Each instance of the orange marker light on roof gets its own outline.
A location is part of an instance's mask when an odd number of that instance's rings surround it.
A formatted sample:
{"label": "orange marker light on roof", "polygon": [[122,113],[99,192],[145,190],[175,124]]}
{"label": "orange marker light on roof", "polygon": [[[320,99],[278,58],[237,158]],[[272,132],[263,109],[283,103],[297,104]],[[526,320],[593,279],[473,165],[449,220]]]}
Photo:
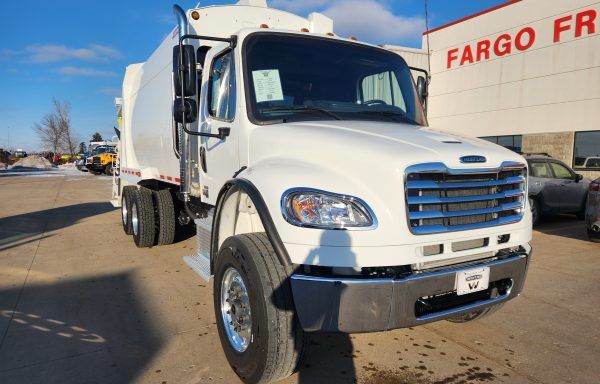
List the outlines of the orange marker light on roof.
{"label": "orange marker light on roof", "polygon": [[299,31],[304,32],[310,32],[308,28],[303,28]]}
{"label": "orange marker light on roof", "polygon": [[262,24],[261,23],[260,28],[268,28],[270,27],[266,24]]}
{"label": "orange marker light on roof", "polygon": [[354,36],[351,36],[350,35],[349,40],[355,41],[359,40]]}
{"label": "orange marker light on roof", "polygon": [[199,12],[195,11],[192,11],[191,14],[192,19],[197,20],[200,18]]}
{"label": "orange marker light on roof", "polygon": [[329,36],[334,36],[334,33],[330,32],[327,32],[326,35]]}

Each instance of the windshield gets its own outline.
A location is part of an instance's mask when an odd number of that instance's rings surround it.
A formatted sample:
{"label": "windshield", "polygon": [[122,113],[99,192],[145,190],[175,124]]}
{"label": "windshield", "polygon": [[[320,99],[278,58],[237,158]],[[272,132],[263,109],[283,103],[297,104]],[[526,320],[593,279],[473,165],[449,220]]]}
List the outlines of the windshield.
{"label": "windshield", "polygon": [[115,153],[115,148],[113,147],[99,147],[95,149],[94,149],[91,154],[94,155],[96,155],[108,152],[109,153]]}
{"label": "windshield", "polygon": [[359,120],[392,122],[427,125],[414,85],[410,70],[404,60],[397,54],[380,49],[353,43],[324,38],[274,33],[259,33],[251,36],[246,40],[244,55],[246,62],[246,85],[249,98],[248,110],[251,120],[257,124],[264,124],[294,121],[325,120]]}

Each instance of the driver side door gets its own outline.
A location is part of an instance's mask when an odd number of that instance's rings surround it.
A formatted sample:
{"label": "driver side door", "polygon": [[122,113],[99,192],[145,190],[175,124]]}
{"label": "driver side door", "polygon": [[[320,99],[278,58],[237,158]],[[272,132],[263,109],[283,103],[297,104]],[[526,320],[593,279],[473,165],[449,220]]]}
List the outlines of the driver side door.
{"label": "driver side door", "polygon": [[225,182],[233,177],[234,173],[239,169],[239,154],[238,150],[239,130],[239,125],[236,113],[236,99],[237,95],[236,82],[236,74],[234,60],[234,49],[228,48],[213,54],[209,51],[206,59],[203,76],[202,98],[200,130],[207,133],[218,134],[220,128],[229,129],[229,135],[223,139],[212,137],[201,137],[201,143],[199,151],[202,197],[202,201],[215,206],[218,194]]}
{"label": "driver side door", "polygon": [[575,212],[581,209],[585,195],[587,191],[583,183],[577,182],[575,173],[561,163],[552,161],[553,162],[549,162],[551,168],[555,179],[559,186],[559,197],[560,203],[559,212]]}

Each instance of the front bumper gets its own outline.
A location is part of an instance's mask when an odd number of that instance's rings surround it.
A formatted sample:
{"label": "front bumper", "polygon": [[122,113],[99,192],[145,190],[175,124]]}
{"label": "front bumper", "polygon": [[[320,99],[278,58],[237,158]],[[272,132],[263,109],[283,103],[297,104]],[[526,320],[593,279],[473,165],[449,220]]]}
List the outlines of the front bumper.
{"label": "front bumper", "polygon": [[86,164],[85,166],[88,170],[93,171],[104,171],[106,165],[104,165],[100,163],[93,163],[91,164]]}
{"label": "front bumper", "polygon": [[[524,285],[531,249],[528,245],[526,249],[516,252],[505,258],[488,262],[412,275],[401,279],[384,278],[374,279],[319,277],[295,274],[291,276],[291,283],[296,310],[302,327],[305,331],[340,332],[351,333],[380,331],[414,326],[457,316],[507,301],[519,295]],[[455,289],[455,278],[457,271],[481,268],[490,267],[490,288],[496,283],[511,284],[501,292],[483,298],[481,294],[472,294],[470,302],[468,295],[459,296],[463,302],[453,306],[446,305],[439,311],[432,310],[424,314],[419,313],[417,302],[424,298],[456,298],[452,293]]]}

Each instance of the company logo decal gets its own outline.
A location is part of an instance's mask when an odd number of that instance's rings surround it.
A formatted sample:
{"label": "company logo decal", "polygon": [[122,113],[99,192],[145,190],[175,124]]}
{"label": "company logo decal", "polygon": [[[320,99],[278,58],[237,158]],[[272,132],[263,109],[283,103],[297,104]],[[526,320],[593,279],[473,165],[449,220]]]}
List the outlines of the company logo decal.
{"label": "company logo decal", "polygon": [[482,156],[475,155],[471,155],[469,156],[464,156],[459,159],[461,163],[483,163],[487,161],[486,157]]}

